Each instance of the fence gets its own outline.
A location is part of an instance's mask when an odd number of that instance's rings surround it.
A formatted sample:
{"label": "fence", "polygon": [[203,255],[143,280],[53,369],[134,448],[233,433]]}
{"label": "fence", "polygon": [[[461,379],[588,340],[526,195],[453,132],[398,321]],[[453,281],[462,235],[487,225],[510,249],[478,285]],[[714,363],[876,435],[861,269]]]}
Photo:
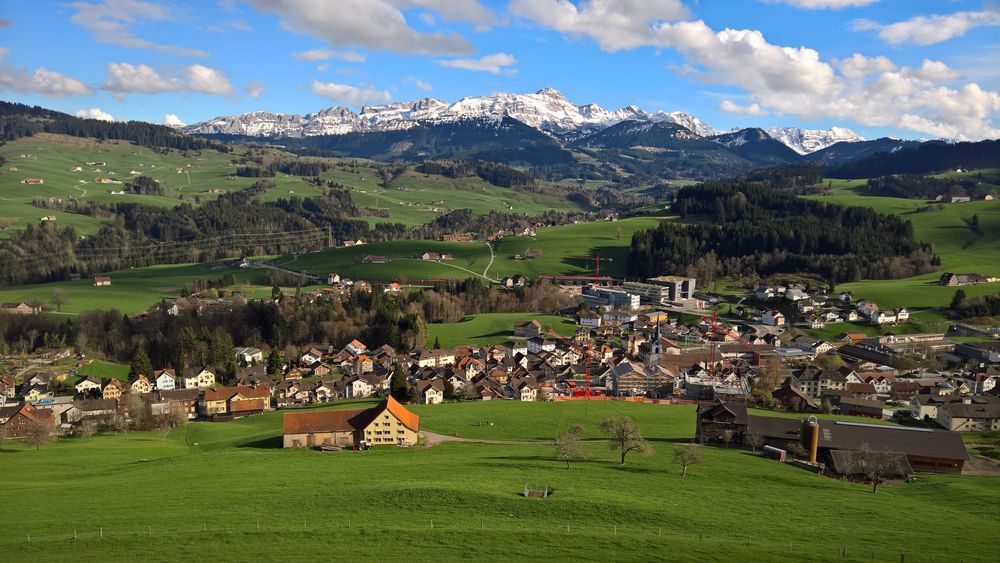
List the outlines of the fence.
{"label": "fence", "polygon": [[[841,544],[817,548],[815,539],[806,535],[779,540],[736,533],[727,528],[695,530],[613,521],[582,522],[568,521],[563,525],[540,524],[512,514],[504,518],[464,519],[460,522],[428,520],[408,526],[360,519],[274,523],[261,519],[221,525],[216,521],[190,522],[173,526],[158,524],[119,526],[83,525],[47,526],[34,530],[9,526],[0,535],[0,547],[7,560],[88,559],[99,553],[138,554],[153,560],[176,558],[185,551],[195,551],[205,558],[216,555],[227,561],[270,556],[285,558],[335,548],[342,558],[346,550],[357,550],[364,559],[374,555],[383,560],[422,559],[432,556],[442,561],[460,553],[465,557],[501,558],[570,558],[628,560],[662,559],[804,561],[960,562],[991,559],[988,554],[956,554],[943,544],[938,552],[881,544],[875,539],[854,538]],[[525,537],[538,539],[528,543],[536,551],[525,553]],[[399,552],[395,540],[403,540],[406,548]],[[508,550],[521,543],[516,553]],[[614,550],[603,555],[600,550]]]}

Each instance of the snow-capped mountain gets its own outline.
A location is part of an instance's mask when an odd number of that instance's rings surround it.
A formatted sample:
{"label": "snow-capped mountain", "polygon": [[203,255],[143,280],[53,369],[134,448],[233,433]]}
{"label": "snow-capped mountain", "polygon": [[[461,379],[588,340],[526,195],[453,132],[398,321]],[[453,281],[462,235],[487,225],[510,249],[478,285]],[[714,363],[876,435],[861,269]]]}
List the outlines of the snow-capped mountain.
{"label": "snow-capped mountain", "polygon": [[303,137],[373,131],[390,131],[408,129],[419,123],[438,123],[470,118],[490,117],[498,119],[508,116],[534,128],[559,136],[576,137],[625,121],[668,122],[679,124],[702,136],[715,135],[716,131],[696,117],[680,112],[647,112],[633,105],[616,110],[608,110],[596,104],[575,105],[556,89],[546,88],[534,93],[524,94],[499,93],[486,96],[467,97],[451,104],[432,98],[426,98],[416,101],[364,107],[359,114],[344,107],[334,107],[306,115],[254,112],[232,116],[222,116],[186,127],[184,131],[190,134],[224,134],[269,137]]}
{"label": "snow-capped mountain", "polygon": [[851,142],[865,141],[863,138],[848,128],[834,127],[828,130],[806,130],[795,127],[776,127],[765,130],[771,137],[780,141],[801,155],[809,154],[820,150],[842,141]]}

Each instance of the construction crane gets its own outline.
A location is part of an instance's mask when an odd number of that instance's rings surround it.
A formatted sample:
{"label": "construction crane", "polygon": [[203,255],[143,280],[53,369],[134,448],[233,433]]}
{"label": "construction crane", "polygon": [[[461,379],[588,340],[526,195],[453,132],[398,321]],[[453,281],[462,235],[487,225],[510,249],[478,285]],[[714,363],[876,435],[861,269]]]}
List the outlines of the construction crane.
{"label": "construction crane", "polygon": [[589,262],[594,260],[595,264],[595,284],[600,285],[600,264],[602,260],[610,263],[614,260],[610,257],[598,254],[591,256],[582,256],[578,255],[574,256],[565,256],[562,258],[569,260],[577,260]]}
{"label": "construction crane", "polygon": [[[722,335],[723,341],[731,334],[733,329],[724,327],[718,323],[717,311],[713,311],[711,318],[703,316],[702,321],[708,323],[710,327],[709,333],[712,338],[709,349],[709,362],[712,377],[716,376],[716,370],[715,359],[718,343],[715,339]],[[735,340],[752,352],[756,351],[752,344],[742,336],[738,336]]]}

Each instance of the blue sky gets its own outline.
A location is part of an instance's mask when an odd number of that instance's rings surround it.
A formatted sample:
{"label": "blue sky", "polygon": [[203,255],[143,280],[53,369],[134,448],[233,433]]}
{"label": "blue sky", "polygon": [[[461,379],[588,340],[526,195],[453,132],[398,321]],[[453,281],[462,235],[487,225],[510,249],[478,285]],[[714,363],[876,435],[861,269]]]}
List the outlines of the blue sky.
{"label": "blue sky", "polygon": [[991,2],[900,0],[515,0],[498,2],[467,0],[209,0],[199,1],[90,0],[66,1],[8,1],[0,5],[0,98],[98,116],[163,122],[168,113],[187,123],[253,110],[304,113],[339,104],[351,107],[430,96],[447,101],[501,91],[523,93],[554,86],[576,103],[594,102],[612,110],[633,103],[647,110],[688,111],[718,129],[748,126],[848,127],[865,136],[988,138],[1000,137],[1000,8]]}

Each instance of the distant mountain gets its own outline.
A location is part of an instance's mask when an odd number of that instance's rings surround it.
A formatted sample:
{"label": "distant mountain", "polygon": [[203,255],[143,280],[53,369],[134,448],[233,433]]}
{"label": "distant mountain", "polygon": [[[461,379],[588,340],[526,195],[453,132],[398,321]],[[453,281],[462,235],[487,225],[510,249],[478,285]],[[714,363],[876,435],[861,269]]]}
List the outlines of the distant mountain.
{"label": "distant mountain", "polygon": [[571,146],[606,149],[648,148],[664,149],[697,148],[711,148],[711,144],[703,137],[680,125],[670,122],[656,122],[629,120],[598,130],[571,142]]}
{"label": "distant mountain", "polygon": [[959,169],[979,169],[1000,167],[1000,140],[984,140],[977,142],[966,142],[950,143],[939,141],[932,141],[921,143],[911,141],[890,151],[883,151],[863,157],[827,166],[825,173],[828,177],[839,178],[872,178],[896,174],[922,174]]}
{"label": "distant mountain", "polygon": [[709,137],[709,140],[725,147],[731,152],[756,164],[774,164],[800,161],[802,157],[796,151],[770,136],[765,130],[758,128],[749,128]]}
{"label": "distant mountain", "polygon": [[[383,160],[405,159],[410,160],[423,160],[437,158],[464,158],[539,165],[573,161],[572,155],[553,137],[510,117],[469,118],[445,121],[416,123],[405,129],[353,132],[341,134],[278,138],[271,142],[295,149]],[[251,137],[222,134],[213,134],[206,137],[226,141],[244,141],[255,139]]]}
{"label": "distant mountain", "polygon": [[472,118],[510,117],[536,129],[560,136],[577,137],[627,120],[677,123],[703,136],[716,134],[715,130],[694,116],[679,112],[646,112],[634,105],[612,111],[595,104],[575,105],[556,89],[546,88],[530,94],[499,93],[487,96],[466,97],[452,104],[431,98],[414,101],[364,107],[359,114],[340,106],[305,115],[273,113],[261,111],[232,116],[223,116],[185,127],[185,133],[200,135],[220,134],[265,137],[303,137],[377,131],[406,130],[419,124],[442,123]]}
{"label": "distant mountain", "polygon": [[828,130],[807,130],[795,127],[776,127],[765,130],[771,137],[783,143],[801,155],[813,153],[839,142],[854,142],[863,141],[864,139],[849,129],[838,127],[834,127]]}
{"label": "distant mountain", "polygon": [[805,159],[829,164],[836,164],[853,160],[865,158],[878,153],[889,153],[919,146],[922,142],[901,140],[885,137],[869,141],[851,142],[842,141],[807,155]]}

